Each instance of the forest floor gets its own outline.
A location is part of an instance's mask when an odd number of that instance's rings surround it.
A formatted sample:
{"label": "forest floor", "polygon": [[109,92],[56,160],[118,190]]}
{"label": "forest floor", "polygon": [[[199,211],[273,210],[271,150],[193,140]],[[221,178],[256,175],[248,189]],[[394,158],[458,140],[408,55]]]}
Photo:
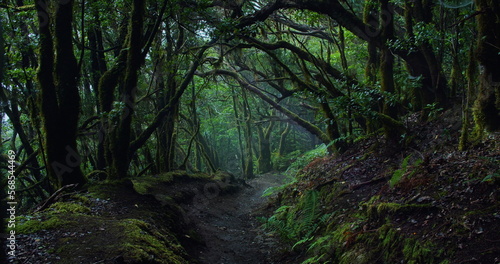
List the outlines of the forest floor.
{"label": "forest floor", "polygon": [[195,225],[195,229],[206,245],[192,248],[188,252],[203,264],[252,264],[261,263],[274,264],[277,256],[279,245],[277,238],[259,228],[261,224],[257,221],[257,217],[261,215],[267,204],[268,197],[262,197],[263,192],[268,188],[283,184],[283,175],[264,174],[248,181],[240,191],[226,195],[219,195],[209,200],[202,206],[197,206],[193,203],[183,205],[190,220]]}
{"label": "forest floor", "polygon": [[[246,182],[234,178],[217,180],[184,175],[173,176],[174,180],[165,181],[164,177],[149,176],[142,179],[133,179],[123,184],[105,184],[85,192],[69,193],[60,197],[56,203],[41,212],[22,216],[20,220],[20,233],[17,237],[17,250],[15,258],[10,258],[9,263],[23,264],[80,263],[84,264],[151,263],[251,264],[260,263],[272,264],[280,252],[278,238],[262,230],[257,219],[265,211],[269,197],[261,197],[265,189],[283,184],[283,175],[265,174]],[[158,249],[176,256],[175,260],[157,251]],[[175,243],[180,243],[185,250],[179,250]],[[138,230],[138,237],[134,237],[133,233]],[[143,252],[147,252],[146,257],[142,256]]]}

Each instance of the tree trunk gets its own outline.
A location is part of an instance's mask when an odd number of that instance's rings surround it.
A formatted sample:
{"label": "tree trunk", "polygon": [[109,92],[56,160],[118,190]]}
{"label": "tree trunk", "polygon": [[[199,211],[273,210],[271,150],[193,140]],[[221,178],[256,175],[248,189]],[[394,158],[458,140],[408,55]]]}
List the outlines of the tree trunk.
{"label": "tree trunk", "polygon": [[273,121],[270,121],[267,127],[262,126],[264,125],[257,126],[257,131],[259,146],[258,144],[258,149],[259,153],[257,161],[257,169],[259,173],[266,173],[272,170],[271,153],[271,147],[270,138],[274,123]]}
{"label": "tree trunk", "polygon": [[240,158],[242,174],[244,174],[245,163],[245,159],[243,143],[242,136],[242,126],[240,118],[239,109],[238,111],[239,105],[239,98],[236,93],[234,88],[232,86],[232,94],[233,110],[234,112],[236,125],[238,133],[238,144],[240,152]]}
{"label": "tree trunk", "polygon": [[[378,55],[377,48],[373,41],[368,41],[367,47],[368,51],[368,57],[365,69],[365,79],[368,84],[375,84],[377,76],[377,70],[379,66]],[[375,2],[371,0],[365,0],[364,12],[363,17],[363,23],[370,25],[375,28],[378,28],[378,14],[376,10],[378,10]]]}
{"label": "tree trunk", "polygon": [[286,148],[286,139],[288,135],[291,130],[291,126],[290,123],[286,123],[285,127],[281,133],[280,136],[280,138],[278,146],[278,156],[282,156],[285,154]]}
{"label": "tree trunk", "polygon": [[[179,104],[171,105],[171,109],[166,114],[157,130],[158,141],[157,156],[157,166],[159,172],[167,172],[175,169],[175,145],[176,143],[175,126],[177,119]],[[176,91],[176,84],[173,78],[175,78],[174,74],[168,74],[167,81],[169,85],[164,85],[164,80],[160,80],[160,99],[158,105],[158,112],[170,102]],[[168,72],[173,72],[171,68]],[[163,78],[160,75],[159,78]]]}
{"label": "tree trunk", "polygon": [[[77,151],[76,135],[80,108],[80,98],[77,84],[78,66],[74,55],[72,41],[73,1],[69,0],[63,4],[58,4],[55,14],[55,21],[47,19],[54,17],[45,12],[45,7],[49,5],[47,1],[35,1],[35,5],[39,14],[40,50],[39,68],[37,74],[37,79],[40,86],[41,94],[40,104],[45,138],[44,142],[48,167],[48,174],[53,184],[58,188],[70,184],[84,184],[86,180],[80,168],[81,158]],[[54,32],[54,39],[51,32]],[[50,28],[54,25],[53,30]]]}
{"label": "tree trunk", "polygon": [[466,150],[468,145],[469,139],[469,129],[471,118],[472,103],[475,99],[477,79],[477,63],[473,47],[471,47],[469,51],[469,62],[467,68],[467,75],[466,73],[467,80],[467,91],[464,96],[464,100],[462,108],[462,122],[461,135],[459,140],[459,144],[458,148],[462,151]]}
{"label": "tree trunk", "polygon": [[474,116],[477,129],[480,133],[485,129],[492,132],[500,130],[500,3],[496,0],[476,0],[475,2],[478,10],[483,12],[477,16],[478,37],[477,50],[478,61],[481,69],[479,87],[479,94],[474,106]]}
{"label": "tree trunk", "polygon": [[127,59],[123,84],[119,86],[120,90],[121,108],[116,128],[112,132],[112,141],[110,145],[110,152],[112,160],[110,171],[110,177],[116,179],[126,177],[130,163],[130,152],[129,147],[131,140],[131,126],[135,105],[135,96],[138,77],[138,73],[143,61],[142,47],[143,41],[143,29],[144,11],[145,3],[141,0],[134,0],[132,14],[129,26],[129,34],[127,38]]}
{"label": "tree trunk", "polygon": [[[393,67],[394,61],[394,56],[387,46],[384,46],[381,50],[381,57],[380,68],[381,78],[380,83],[382,92],[390,96],[394,95],[395,91],[394,80],[394,71]],[[384,98],[382,113],[387,116],[395,120],[398,120],[398,111],[394,102],[390,102],[390,98]],[[381,35],[385,44],[393,38],[394,30],[394,23],[393,19],[389,19],[382,24]],[[387,123],[383,123],[384,130],[386,138],[389,142],[394,143],[399,141],[401,133],[397,128]],[[381,7],[381,20],[387,19],[382,14],[388,14],[389,10],[389,0],[380,0]]]}
{"label": "tree trunk", "polygon": [[[418,48],[417,57],[412,57],[409,64],[415,74],[421,73],[423,80],[423,98],[422,96],[423,102],[422,106],[425,107],[427,104],[438,103],[442,106],[448,106],[448,96],[447,98],[448,88],[446,78],[442,71],[441,65],[438,60],[432,47],[428,40],[423,40]],[[416,22],[422,22],[428,24],[432,22],[432,14],[431,5],[425,0],[417,0],[413,2],[413,10],[413,17]],[[417,77],[421,75],[413,75]]]}
{"label": "tree trunk", "polygon": [[251,122],[252,120],[251,109],[249,104],[247,95],[245,90],[242,90],[243,98],[242,110],[243,114],[242,117],[244,121],[244,127],[243,125],[245,147],[244,156],[245,160],[243,170],[243,174],[246,179],[254,178],[253,165],[254,167],[253,154],[253,149],[252,145],[253,141]]}
{"label": "tree trunk", "polygon": [[328,103],[326,102],[322,102],[321,105],[321,109],[327,119],[326,118],[327,129],[326,127],[326,132],[328,135],[333,141],[333,146],[334,150],[341,153],[347,150],[348,146],[347,142],[343,139],[339,138],[341,137],[337,121]]}
{"label": "tree trunk", "polygon": [[[104,51],[103,38],[102,33],[100,25],[99,12],[93,9],[94,15],[94,20],[89,30],[89,44],[91,49],[90,53],[91,65],[91,71],[90,73],[92,82],[92,86],[95,92],[97,100],[96,104],[98,113],[103,113],[103,109],[101,109],[100,98],[101,98],[100,93],[102,91],[99,87],[99,83],[102,76],[107,71],[107,67],[105,59],[103,49]],[[105,150],[104,137],[103,136],[105,132],[103,126],[100,126],[99,130],[99,134],[97,149],[97,153],[96,170],[104,170],[106,166]]]}

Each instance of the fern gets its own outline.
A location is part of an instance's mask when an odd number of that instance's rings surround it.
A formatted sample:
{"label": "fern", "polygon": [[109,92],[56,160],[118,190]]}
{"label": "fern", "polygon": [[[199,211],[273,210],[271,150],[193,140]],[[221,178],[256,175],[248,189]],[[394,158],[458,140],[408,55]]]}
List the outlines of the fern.
{"label": "fern", "polygon": [[[409,161],[412,156],[411,154],[409,155],[403,159],[401,166],[401,168],[395,171],[394,172],[389,182],[390,187],[392,188],[401,181],[404,175],[407,174],[409,167]],[[420,165],[422,163],[422,159],[418,159],[413,163],[412,167],[416,167]],[[409,178],[416,172],[414,171],[407,175],[407,178]]]}
{"label": "fern", "polygon": [[319,221],[323,224],[326,224],[330,218],[333,214],[334,213],[330,213],[328,214],[324,214],[324,215],[320,217]]}
{"label": "fern", "polygon": [[323,263],[319,261],[326,255],[324,254],[321,255],[312,257],[302,262],[302,264],[312,264]]}
{"label": "fern", "polygon": [[403,159],[400,169],[395,170],[389,182],[390,187],[393,188],[396,184],[400,182],[407,169],[408,164],[410,159],[412,155],[409,155]]}
{"label": "fern", "polygon": [[318,220],[320,212],[319,207],[319,192],[315,190],[311,191],[307,192],[300,207],[302,208],[302,218],[300,231],[302,231],[301,233],[305,234],[305,237],[308,237],[314,232],[318,225]]}
{"label": "fern", "polygon": [[[322,236],[317,239],[309,246],[308,251],[319,250],[324,249],[322,248],[327,248],[327,249],[331,247],[331,245],[330,245],[333,241],[331,236],[329,235],[325,235],[327,236]],[[324,243],[327,242],[326,244]]]}
{"label": "fern", "polygon": [[308,245],[314,238],[314,233],[319,227],[327,222],[331,215],[332,214],[321,214],[319,191],[313,190],[307,192],[300,198],[300,202],[295,206],[282,206],[275,210],[274,215],[267,219],[263,225],[266,230],[277,233],[283,240],[293,243],[293,249],[302,245]]}
{"label": "fern", "polygon": [[290,206],[285,205],[283,206],[282,206],[275,210],[275,213],[279,213],[284,212],[290,208]]}
{"label": "fern", "polygon": [[305,167],[316,158],[323,157],[327,156],[329,154],[328,150],[328,146],[324,144],[322,144],[311,150],[307,152],[302,155],[297,157],[295,161],[289,166],[285,173],[287,175],[292,176],[296,175],[298,171]]}
{"label": "fern", "polygon": [[284,205],[275,210],[275,214],[267,219],[264,220],[263,228],[269,231],[276,233],[281,237],[287,240],[289,240],[293,239],[293,234],[289,231],[289,227],[287,219],[289,214],[288,212],[291,207],[289,206]]}
{"label": "fern", "polygon": [[304,244],[312,240],[313,240],[314,237],[310,236],[312,237],[309,237],[302,239],[297,242],[292,246],[292,250],[293,250],[297,247],[296,246],[302,245],[300,244]]}
{"label": "fern", "polygon": [[296,182],[295,177],[291,182],[283,184],[283,185],[269,187],[265,190],[264,191],[262,195],[260,196],[265,197],[266,197],[271,195],[284,189],[288,186]]}

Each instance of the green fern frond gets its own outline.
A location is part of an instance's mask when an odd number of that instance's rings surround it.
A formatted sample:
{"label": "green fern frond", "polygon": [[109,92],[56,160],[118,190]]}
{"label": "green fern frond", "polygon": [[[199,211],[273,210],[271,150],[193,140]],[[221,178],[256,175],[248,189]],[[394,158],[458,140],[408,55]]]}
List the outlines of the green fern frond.
{"label": "green fern frond", "polygon": [[301,206],[302,210],[301,233],[305,234],[306,237],[310,236],[314,232],[318,225],[318,219],[320,214],[319,201],[319,192],[315,190],[307,192],[303,200],[303,204]]}

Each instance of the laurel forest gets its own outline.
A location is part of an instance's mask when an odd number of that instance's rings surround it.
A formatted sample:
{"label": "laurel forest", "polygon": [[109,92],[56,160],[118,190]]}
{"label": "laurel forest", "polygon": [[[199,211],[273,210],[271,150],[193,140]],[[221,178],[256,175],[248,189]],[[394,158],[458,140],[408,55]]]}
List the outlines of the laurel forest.
{"label": "laurel forest", "polygon": [[[188,226],[206,226],[211,220],[191,220],[197,213],[179,205],[196,201],[198,187],[211,202],[221,198],[221,206],[247,199],[254,208],[268,202],[267,212],[259,210],[261,231],[273,235],[276,254],[240,258],[258,246],[239,246],[228,263],[454,263],[460,250],[433,251],[445,243],[443,237],[466,237],[470,232],[487,235],[491,245],[473,257],[488,264],[500,247],[498,229],[479,232],[476,225],[498,220],[500,101],[500,3],[494,0],[236,0],[145,1],[5,0],[0,3],[0,64],[1,166],[11,175],[2,179],[2,214],[9,214],[7,203],[16,201],[15,227],[18,255],[9,254],[8,263],[75,263],[77,254],[82,263],[189,263],[222,263],[221,250],[200,256],[189,251],[189,244],[201,249],[213,234]],[[54,246],[34,260],[22,254],[21,243],[35,243],[33,236],[44,230],[75,233],[77,219],[89,221],[88,230],[108,230],[110,241],[121,243],[92,254],[68,242],[73,238],[48,237],[47,244]],[[458,182],[480,189],[489,201],[465,215],[440,211],[453,203],[441,197],[454,197],[450,186]],[[409,236],[417,231],[397,221],[407,218],[419,222],[422,215],[437,220],[429,236]],[[443,160],[459,162],[471,170],[457,172],[447,180],[439,179],[458,166],[446,169]],[[102,243],[96,234],[81,239],[90,243]],[[129,230],[130,236],[121,237],[121,230]],[[181,214],[186,223],[175,223]],[[468,222],[461,217],[479,217]],[[267,186],[269,178],[278,181]]]}

